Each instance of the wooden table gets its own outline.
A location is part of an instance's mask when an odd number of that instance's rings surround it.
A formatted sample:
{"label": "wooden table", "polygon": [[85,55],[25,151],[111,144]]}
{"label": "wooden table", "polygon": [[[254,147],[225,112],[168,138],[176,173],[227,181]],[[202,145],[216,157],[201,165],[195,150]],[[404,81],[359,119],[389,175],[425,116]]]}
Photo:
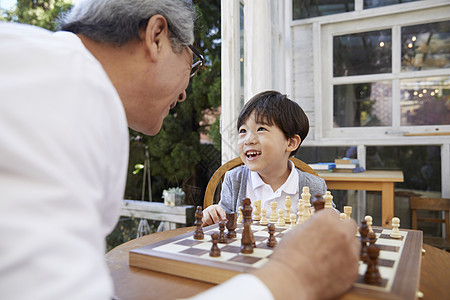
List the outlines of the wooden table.
{"label": "wooden table", "polygon": [[402,171],[366,171],[359,173],[340,173],[318,172],[319,176],[323,178],[326,181],[328,189],[333,190],[333,189],[340,190],[358,190],[381,191],[382,195],[382,226],[390,226],[392,218],[394,217],[394,182],[403,182],[404,180]]}
{"label": "wooden table", "polygon": [[[106,254],[106,260],[108,265],[114,282],[116,297],[122,300],[155,299],[173,299],[190,297],[213,286],[213,284],[198,281],[148,270],[128,266],[128,254],[129,250],[178,235],[193,230],[193,227],[186,227],[168,231],[160,232],[142,237],[123,244],[115,248]],[[448,278],[450,278],[450,253],[441,250],[427,245],[423,245],[426,253],[422,258],[422,264],[419,290],[425,294],[422,300],[445,299],[450,299],[448,284]]]}

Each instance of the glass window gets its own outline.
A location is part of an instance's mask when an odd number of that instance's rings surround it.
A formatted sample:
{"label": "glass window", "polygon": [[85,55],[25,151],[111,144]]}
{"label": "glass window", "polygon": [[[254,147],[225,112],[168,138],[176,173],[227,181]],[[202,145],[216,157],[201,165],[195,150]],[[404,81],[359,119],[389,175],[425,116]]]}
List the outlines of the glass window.
{"label": "glass window", "polygon": [[387,29],[353,34],[343,35],[333,37],[333,77],[369,74],[387,73],[391,72],[392,67],[391,56],[391,30]]}
{"label": "glass window", "polygon": [[450,68],[450,21],[443,22],[440,22],[402,27],[401,33],[402,61],[402,71],[410,71],[446,68]]}
{"label": "glass window", "polygon": [[366,148],[366,170],[402,170],[404,175],[404,182],[394,184],[398,188],[441,192],[441,155],[440,146],[370,146]]}
{"label": "glass window", "polygon": [[347,12],[354,11],[354,0],[335,0],[337,1],[321,0],[310,1],[300,0],[293,0],[293,20],[303,19],[334,14]]}
{"label": "glass window", "polygon": [[364,9],[379,7],[385,6],[398,4],[410,2],[418,1],[420,0],[364,0]]}
{"label": "glass window", "polygon": [[334,90],[333,127],[357,127],[380,126],[388,126],[392,125],[392,87],[390,81],[381,81],[379,82],[339,85],[335,85]]}
{"label": "glass window", "polygon": [[450,88],[450,77],[431,77],[427,78],[407,79],[400,80],[401,98],[401,125],[404,126],[431,125],[450,125]]}

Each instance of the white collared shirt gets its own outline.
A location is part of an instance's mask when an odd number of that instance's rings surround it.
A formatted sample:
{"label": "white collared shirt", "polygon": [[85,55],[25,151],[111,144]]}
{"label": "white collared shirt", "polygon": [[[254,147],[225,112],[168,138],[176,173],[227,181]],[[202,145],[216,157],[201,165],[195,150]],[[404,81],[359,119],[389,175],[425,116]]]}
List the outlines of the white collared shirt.
{"label": "white collared shirt", "polygon": [[273,191],[270,185],[266,184],[261,178],[257,172],[250,171],[247,180],[247,187],[246,194],[252,201],[257,200],[261,200],[261,209],[266,208],[267,217],[269,217],[271,212],[270,202],[278,202],[277,209],[283,209],[284,213],[286,213],[285,201],[287,196],[291,196],[291,213],[297,213],[297,206],[299,198],[299,182],[298,173],[293,162],[289,161],[291,167],[291,171],[286,181],[277,191]]}

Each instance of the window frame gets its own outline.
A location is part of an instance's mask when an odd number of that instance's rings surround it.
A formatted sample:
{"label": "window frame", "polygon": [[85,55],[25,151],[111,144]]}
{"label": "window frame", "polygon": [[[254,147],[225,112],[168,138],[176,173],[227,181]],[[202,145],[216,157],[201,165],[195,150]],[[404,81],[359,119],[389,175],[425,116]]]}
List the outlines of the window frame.
{"label": "window frame", "polygon": [[[406,26],[450,20],[450,10],[447,6],[425,8],[418,10],[389,13],[386,7],[381,8],[387,12],[384,14],[338,22],[327,22],[320,25],[321,73],[321,110],[316,110],[321,116],[322,121],[321,128],[321,135],[323,139],[348,138],[360,137],[361,140],[377,138],[388,139],[405,139],[404,133],[415,134],[431,134],[437,132],[450,132],[450,125],[401,126],[400,103],[400,79],[437,76],[450,76],[450,68],[432,70],[401,72],[401,27]],[[349,127],[333,128],[333,86],[337,84],[346,84],[359,83],[390,80],[392,84],[392,125],[375,127]],[[336,36],[385,29],[392,29],[392,72],[388,73],[342,77],[333,77],[333,37]]]}

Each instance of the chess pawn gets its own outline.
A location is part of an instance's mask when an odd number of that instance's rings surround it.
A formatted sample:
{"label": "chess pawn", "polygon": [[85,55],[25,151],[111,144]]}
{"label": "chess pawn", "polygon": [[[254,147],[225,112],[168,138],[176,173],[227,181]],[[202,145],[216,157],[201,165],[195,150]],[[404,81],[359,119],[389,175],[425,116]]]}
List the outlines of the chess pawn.
{"label": "chess pawn", "polygon": [[323,198],[325,201],[324,209],[325,208],[333,208],[332,203],[333,196],[332,196],[330,191],[326,191],[325,196],[324,194]]}
{"label": "chess pawn", "polygon": [[299,206],[298,210],[297,214],[298,212],[297,225],[298,225],[302,224],[304,221],[304,210],[305,212],[304,205],[302,204],[300,205]]}
{"label": "chess pawn", "polygon": [[260,221],[261,219],[261,200],[256,200],[254,204],[254,211],[253,220],[256,221]]}
{"label": "chess pawn", "polygon": [[340,220],[344,220],[348,217],[347,216],[345,213],[340,213]]}
{"label": "chess pawn", "polygon": [[268,224],[267,215],[266,217],[267,211],[267,209],[266,208],[262,208],[262,216],[260,221],[260,225],[266,225]]}
{"label": "chess pawn", "polygon": [[196,227],[196,228],[193,235],[194,239],[195,239],[199,240],[204,238],[204,235],[202,227],[203,221],[202,222],[203,215],[202,208],[201,206],[197,206],[197,209],[195,213],[195,219],[194,224]]}
{"label": "chess pawn", "polygon": [[400,223],[400,219],[398,217],[394,217],[392,220],[392,227],[393,227],[391,231],[390,237],[398,239],[401,238],[400,229],[399,231]]}
{"label": "chess pawn", "polygon": [[286,196],[285,205],[286,210],[285,223],[289,224],[291,222],[290,220],[291,204],[292,204],[290,196]]}
{"label": "chess pawn", "polygon": [[275,225],[278,227],[285,227],[285,224],[284,213],[283,209],[279,209],[278,212],[278,220]]}
{"label": "chess pawn", "polygon": [[225,233],[225,231],[226,221],[220,221],[219,224],[219,233],[218,242],[221,243],[227,243],[227,239]]}
{"label": "chess pawn", "polygon": [[365,215],[365,219],[367,223],[368,229],[369,227],[369,232],[373,232],[372,226],[371,228],[373,218],[371,216],[367,215],[366,217]]}
{"label": "chess pawn", "polygon": [[344,212],[347,216],[348,220],[349,219],[351,218],[352,208],[351,206],[344,206]]}
{"label": "chess pawn", "polygon": [[219,234],[216,232],[215,232],[211,235],[212,239],[212,247],[209,255],[212,257],[219,257],[220,255],[220,250],[217,244],[218,244],[219,240]]}
{"label": "chess pawn", "polygon": [[237,221],[238,225],[240,223],[242,223],[243,219],[243,217],[242,206],[239,206],[238,211],[238,217]]}
{"label": "chess pawn", "polygon": [[269,222],[273,223],[277,222],[278,218],[277,211],[277,202],[270,202],[270,206],[272,210],[271,213],[270,217],[269,218]]}
{"label": "chess pawn", "polygon": [[270,247],[275,247],[277,243],[277,241],[275,237],[274,238],[275,230],[275,225],[272,223],[268,225],[269,239],[268,237],[267,246]]}
{"label": "chess pawn", "polygon": [[292,213],[291,215],[290,213],[290,224],[291,224],[289,228],[292,229],[294,229],[296,226],[296,215]]}

